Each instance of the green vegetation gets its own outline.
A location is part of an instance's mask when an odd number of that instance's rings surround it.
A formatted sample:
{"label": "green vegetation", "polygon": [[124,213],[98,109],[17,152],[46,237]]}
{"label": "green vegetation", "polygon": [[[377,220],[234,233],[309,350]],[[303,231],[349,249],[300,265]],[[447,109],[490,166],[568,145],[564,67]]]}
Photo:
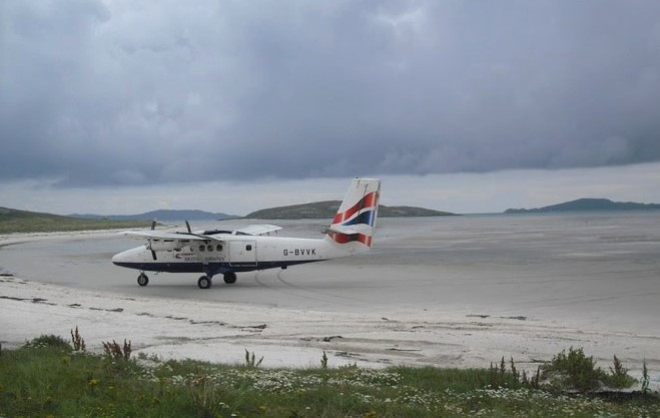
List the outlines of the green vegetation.
{"label": "green vegetation", "polygon": [[[339,201],[324,201],[319,202],[263,209],[246,215],[245,218],[260,219],[326,219],[331,218],[336,214],[341,202]],[[444,212],[417,207],[403,206],[389,206],[379,205],[378,213],[379,217],[417,217],[440,216],[450,216],[455,214]]]}
{"label": "green vegetation", "polygon": [[250,353],[246,348],[245,353],[245,366],[249,368],[255,368],[260,366],[264,359],[263,355],[257,362],[256,358],[256,354],[254,352]]}
{"label": "green vegetation", "polygon": [[103,219],[80,219],[63,216],[49,214],[24,211],[0,207],[0,234],[17,233],[49,232],[72,231],[91,230],[114,229],[148,227],[151,223],[147,221],[119,221]]}
{"label": "green vegetation", "polygon": [[614,356],[613,365],[610,369],[610,375],[597,366],[592,356],[587,358],[582,348],[574,349],[572,346],[567,354],[565,350],[553,357],[551,363],[543,367],[541,377],[548,381],[548,385],[558,390],[568,389],[580,392],[589,392],[598,390],[603,386],[612,389],[620,389],[629,387],[635,383],[635,379],[629,376],[627,370],[616,356]]}
{"label": "green vegetation", "polygon": [[[258,368],[254,354],[246,350],[246,366],[225,366],[193,361],[162,361],[157,358],[131,358],[130,342],[106,344],[106,355],[92,355],[84,350],[84,342],[76,329],[71,344],[56,336],[43,336],[29,342],[18,350],[0,352],[0,417],[252,417],[462,417],[475,416],[528,417],[660,416],[660,401],[656,395],[645,394],[611,402],[592,396],[565,393],[552,386],[547,391],[538,380],[534,384],[519,375],[513,361],[486,369],[467,370],[395,367],[384,370],[361,369],[355,366],[331,369],[326,355],[321,370],[278,370]],[[577,366],[589,371],[589,359],[579,350],[571,350],[555,357],[548,367],[556,373]]]}

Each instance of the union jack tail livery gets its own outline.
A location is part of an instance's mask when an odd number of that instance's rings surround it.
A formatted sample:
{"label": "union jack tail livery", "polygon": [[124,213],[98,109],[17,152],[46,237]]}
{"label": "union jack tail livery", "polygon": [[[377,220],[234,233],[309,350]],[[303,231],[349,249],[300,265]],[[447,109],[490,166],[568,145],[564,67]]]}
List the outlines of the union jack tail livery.
{"label": "union jack tail livery", "polygon": [[338,210],[327,233],[327,238],[337,244],[349,246],[348,250],[351,252],[369,250],[372,245],[373,235],[376,224],[380,189],[380,180],[364,178],[354,178],[347,193]]}

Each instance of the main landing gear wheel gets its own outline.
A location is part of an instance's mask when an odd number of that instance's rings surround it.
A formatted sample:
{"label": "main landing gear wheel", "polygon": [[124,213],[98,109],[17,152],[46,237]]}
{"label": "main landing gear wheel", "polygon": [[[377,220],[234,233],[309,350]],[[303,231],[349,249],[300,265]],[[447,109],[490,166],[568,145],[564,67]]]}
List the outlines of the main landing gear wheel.
{"label": "main landing gear wheel", "polygon": [[224,282],[227,284],[233,284],[236,282],[237,278],[236,273],[232,272],[228,272],[223,275],[224,279]]}
{"label": "main landing gear wheel", "polygon": [[201,276],[198,281],[198,285],[200,289],[208,289],[210,288],[212,284],[212,279],[207,276]]}
{"label": "main landing gear wheel", "polygon": [[143,273],[139,275],[137,279],[137,283],[142,287],[147,286],[149,282],[149,279],[147,275]]}

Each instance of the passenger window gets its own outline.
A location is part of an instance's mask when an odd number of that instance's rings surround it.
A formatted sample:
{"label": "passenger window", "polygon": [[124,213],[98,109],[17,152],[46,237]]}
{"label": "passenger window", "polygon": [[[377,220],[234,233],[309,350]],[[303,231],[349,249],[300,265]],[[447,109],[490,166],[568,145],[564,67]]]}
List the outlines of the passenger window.
{"label": "passenger window", "polygon": [[213,250],[213,246],[212,245],[208,245],[207,250],[210,252],[214,251]]}
{"label": "passenger window", "polygon": [[252,251],[252,245],[246,245],[246,251]]}
{"label": "passenger window", "polygon": [[221,252],[223,249],[222,245],[217,245],[217,246],[216,248],[218,252]]}
{"label": "passenger window", "polygon": [[199,247],[199,251],[201,252],[204,252],[206,247],[204,245],[200,245]]}

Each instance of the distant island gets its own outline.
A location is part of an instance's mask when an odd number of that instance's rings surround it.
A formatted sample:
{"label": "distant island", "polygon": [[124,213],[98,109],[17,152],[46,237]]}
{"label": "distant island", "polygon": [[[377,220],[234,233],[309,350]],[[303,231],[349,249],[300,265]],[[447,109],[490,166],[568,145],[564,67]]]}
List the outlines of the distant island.
{"label": "distant island", "polygon": [[[269,208],[256,211],[245,216],[245,218],[258,219],[327,219],[331,218],[336,214],[341,202],[333,200],[334,201],[326,201]],[[443,216],[452,216],[456,214],[418,207],[402,206],[388,206],[380,205],[378,211],[379,217],[420,217]]]}
{"label": "distant island", "polygon": [[615,202],[608,199],[600,198],[584,198],[576,200],[534,209],[507,209],[504,213],[509,214],[532,213],[548,213],[559,212],[582,211],[633,211],[660,210],[660,204],[648,204],[632,202]]}
{"label": "distant island", "polygon": [[149,221],[154,220],[166,222],[186,220],[193,221],[221,220],[234,218],[238,217],[236,216],[223,213],[215,213],[198,210],[157,210],[144,213],[131,215],[105,215],[83,214],[73,214],[68,216],[73,218],[84,219],[94,219],[99,220],[103,219],[110,220],[118,220]]}

